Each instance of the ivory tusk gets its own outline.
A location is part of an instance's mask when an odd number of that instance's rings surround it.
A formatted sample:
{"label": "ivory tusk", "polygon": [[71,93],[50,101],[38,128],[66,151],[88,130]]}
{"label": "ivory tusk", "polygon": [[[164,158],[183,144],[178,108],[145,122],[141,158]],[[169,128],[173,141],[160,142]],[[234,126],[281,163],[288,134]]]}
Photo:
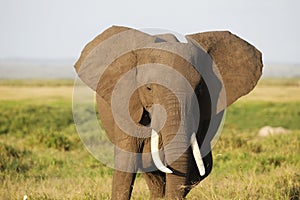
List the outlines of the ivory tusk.
{"label": "ivory tusk", "polygon": [[157,132],[153,129],[152,128],[151,137],[151,153],[155,166],[161,171],[165,173],[172,173],[172,171],[163,164],[160,158],[159,153],[159,136]]}
{"label": "ivory tusk", "polygon": [[191,137],[191,144],[192,150],[196,163],[197,166],[201,176],[204,176],[205,174],[205,169],[201,154],[200,150],[200,146],[198,144],[195,133],[193,133]]}

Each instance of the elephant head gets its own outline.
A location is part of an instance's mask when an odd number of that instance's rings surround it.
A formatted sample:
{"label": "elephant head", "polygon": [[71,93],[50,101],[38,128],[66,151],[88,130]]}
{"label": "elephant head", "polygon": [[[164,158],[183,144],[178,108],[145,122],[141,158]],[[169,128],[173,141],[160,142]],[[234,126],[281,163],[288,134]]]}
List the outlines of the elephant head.
{"label": "elephant head", "polygon": [[152,196],[163,196],[181,198],[187,194],[191,186],[197,183],[209,174],[212,166],[211,150],[210,143],[217,130],[223,111],[240,97],[250,92],[255,86],[261,75],[262,69],[261,53],[254,47],[245,41],[227,31],[209,32],[186,35],[186,42],[180,42],[173,34],[151,35],[131,28],[114,26],[99,35],[84,48],[79,59],[74,66],[80,78],[91,88],[96,92],[100,120],[110,139],[115,145],[115,171],[113,185],[113,198],[120,199],[126,199],[130,197],[135,172],[140,169],[146,173],[146,177]]}

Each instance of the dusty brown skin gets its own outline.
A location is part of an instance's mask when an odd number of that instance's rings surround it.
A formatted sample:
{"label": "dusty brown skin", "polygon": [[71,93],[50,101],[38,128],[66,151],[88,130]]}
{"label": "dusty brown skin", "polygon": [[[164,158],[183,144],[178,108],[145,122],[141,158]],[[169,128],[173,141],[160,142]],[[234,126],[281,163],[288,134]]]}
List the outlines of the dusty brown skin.
{"label": "dusty brown skin", "polygon": [[[155,62],[171,66],[187,79],[197,96],[200,109],[200,119],[197,134],[198,143],[202,146],[211,118],[211,100],[206,83],[196,69],[188,62],[179,56],[163,50],[146,48],[129,52],[114,60],[104,72],[95,89],[97,93],[97,104],[101,114],[100,119],[111,141],[120,148],[130,152],[141,153],[146,153],[150,152],[150,138],[137,138],[126,134],[115,123],[110,105],[112,92],[118,80],[129,70],[144,64]],[[229,106],[240,97],[250,92],[255,86],[261,75],[262,69],[261,53],[253,46],[236,36],[227,31],[210,32],[188,35],[187,37],[198,43],[212,58],[222,77],[224,86],[226,90],[226,96],[227,102],[225,106]],[[154,199],[164,197],[171,199],[181,199],[185,197],[189,191],[209,174],[212,168],[212,157],[211,152],[204,156],[203,160],[206,172],[204,176],[200,176],[190,148],[188,148],[177,160],[168,166],[174,173],[170,174],[166,174],[158,170],[151,172],[143,173],[151,193],[151,198]],[[149,115],[152,104],[159,104],[163,106],[167,113],[167,120],[163,128],[159,133],[161,147],[169,143],[177,132],[180,120],[180,105],[175,95],[169,89],[157,84],[147,84],[137,89],[133,94],[130,100],[129,107],[130,116],[137,125],[146,126],[150,124],[151,120]],[[114,170],[112,199],[130,199],[136,173],[131,173]],[[132,29],[125,27],[121,27],[113,26],[98,36],[85,47],[78,61],[75,65],[76,70],[84,82],[88,82],[84,73],[80,71],[85,60],[91,51],[104,41],[109,38],[117,34]],[[152,160],[148,157],[124,159],[121,152],[115,150],[115,165],[127,165],[137,170],[143,170],[154,165]],[[173,35],[163,35],[157,37],[172,41],[177,39]],[[165,149],[164,154],[165,160],[172,153],[172,149]]]}

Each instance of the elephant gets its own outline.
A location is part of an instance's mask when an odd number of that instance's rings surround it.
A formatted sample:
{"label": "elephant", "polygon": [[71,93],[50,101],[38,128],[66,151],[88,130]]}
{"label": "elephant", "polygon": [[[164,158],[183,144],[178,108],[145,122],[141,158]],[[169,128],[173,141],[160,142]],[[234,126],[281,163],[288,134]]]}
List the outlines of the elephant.
{"label": "elephant", "polygon": [[262,53],[252,45],[228,31],[216,31],[197,33],[185,36],[185,41],[181,41],[173,34],[159,34],[153,35],[131,28],[120,26],[112,26],[103,32],[86,45],[75,65],[75,69],[79,77],[85,84],[96,92],[96,103],[101,123],[109,139],[114,145],[114,171],[112,185],[112,199],[130,199],[136,174],[140,171],[145,179],[150,191],[151,198],[184,199],[191,189],[210,174],[213,164],[211,141],[215,136],[226,108],[238,99],[253,90],[262,74]]}

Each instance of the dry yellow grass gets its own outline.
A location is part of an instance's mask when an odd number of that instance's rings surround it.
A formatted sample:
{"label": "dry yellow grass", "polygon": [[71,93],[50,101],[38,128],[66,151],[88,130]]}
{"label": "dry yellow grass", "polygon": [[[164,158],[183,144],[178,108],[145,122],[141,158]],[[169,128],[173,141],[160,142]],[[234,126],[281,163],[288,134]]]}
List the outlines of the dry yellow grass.
{"label": "dry yellow grass", "polygon": [[298,101],[300,101],[300,86],[268,86],[260,85],[254,89],[251,93],[243,97],[239,100],[240,102],[253,101],[260,101],[279,102]]}
{"label": "dry yellow grass", "polygon": [[48,87],[28,86],[30,87],[10,86],[0,86],[0,101],[5,100],[28,100],[32,99],[36,100],[41,99],[39,100],[44,100],[56,98],[61,98],[67,100],[71,100],[72,98],[73,87],[71,86]]}
{"label": "dry yellow grass", "polygon": [[[54,86],[50,87],[28,86],[24,87],[18,86],[0,86],[0,100],[28,100],[32,99],[36,100],[40,99],[41,100],[47,100],[56,98],[60,98],[66,100],[70,100],[71,102],[73,90],[73,86],[62,86],[56,87]],[[279,102],[296,101],[300,101],[300,86],[292,85],[282,86],[258,85],[251,93],[245,96],[237,101],[243,102],[252,101],[262,101]]]}
{"label": "dry yellow grass", "polygon": [[[45,180],[35,180],[33,179],[29,180],[19,179],[17,183],[14,178],[9,178],[7,177],[4,183],[7,190],[4,193],[0,194],[0,199],[23,199],[23,195],[27,195],[30,200],[32,197],[36,197],[33,199],[53,199],[50,197],[57,197],[54,199],[88,199],[93,196],[103,199],[107,199],[111,192],[111,177],[97,177],[93,179],[89,178],[80,179],[72,178],[68,178],[64,179],[60,178],[49,178]],[[101,188],[101,190],[98,189]]]}

